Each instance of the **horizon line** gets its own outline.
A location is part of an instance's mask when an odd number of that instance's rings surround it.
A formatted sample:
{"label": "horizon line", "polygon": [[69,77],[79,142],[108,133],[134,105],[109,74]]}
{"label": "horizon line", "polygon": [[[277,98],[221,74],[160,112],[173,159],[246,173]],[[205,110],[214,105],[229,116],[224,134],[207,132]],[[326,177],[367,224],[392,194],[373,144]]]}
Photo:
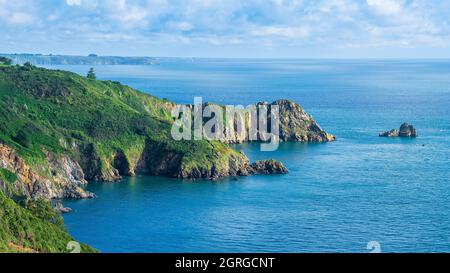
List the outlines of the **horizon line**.
{"label": "horizon line", "polygon": [[[186,56],[160,56],[132,55],[102,55],[94,53],[90,53],[85,55],[77,54],[62,54],[58,53],[56,54],[50,53],[46,54],[42,53],[7,53],[1,52],[0,55],[29,55],[38,57],[41,56],[48,57],[55,56],[78,57],[90,57],[94,58],[99,57],[109,57],[132,58],[151,58],[182,59],[212,59],[247,60],[450,60],[450,56],[448,57],[216,57],[218,56],[210,57]],[[95,56],[88,56],[92,54]]]}

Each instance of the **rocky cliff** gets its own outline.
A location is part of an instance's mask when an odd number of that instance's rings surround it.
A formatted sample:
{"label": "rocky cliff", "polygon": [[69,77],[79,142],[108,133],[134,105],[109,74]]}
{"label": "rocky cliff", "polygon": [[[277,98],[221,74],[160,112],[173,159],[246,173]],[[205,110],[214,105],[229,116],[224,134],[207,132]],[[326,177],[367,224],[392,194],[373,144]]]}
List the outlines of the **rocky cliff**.
{"label": "rocky cliff", "polygon": [[[256,110],[254,114],[257,124],[262,116],[265,121],[267,132],[270,132],[272,119],[271,112],[272,107],[277,106],[279,110],[279,130],[277,133],[281,142],[329,142],[335,140],[335,136],[326,132],[319,125],[299,104],[287,99],[281,99],[271,103],[263,102],[258,102],[254,106]],[[219,136],[217,140],[225,143],[232,144],[244,143],[249,141],[268,142],[259,132],[253,139],[250,137],[251,115],[249,106],[245,109],[233,108],[237,115],[233,115],[233,124],[223,121],[223,131]],[[207,106],[212,106],[219,107],[225,114],[226,107],[210,103],[205,103],[201,105],[204,112]],[[213,118],[203,118],[203,123],[205,124]],[[264,107],[268,111],[261,114],[260,107]],[[188,105],[192,112],[194,108],[193,105]],[[256,123],[257,130],[261,129]],[[223,120],[227,120],[226,113]],[[238,130],[238,128],[246,128],[243,130]]]}
{"label": "rocky cliff", "polygon": [[335,136],[332,135],[323,130],[313,118],[307,113],[304,110],[299,104],[289,100],[277,100],[270,105],[277,105],[280,110],[280,140],[283,141],[308,142],[327,142],[335,140]]}
{"label": "rocky cliff", "polygon": [[0,168],[6,169],[15,174],[17,179],[13,184],[14,189],[21,194],[34,199],[45,198],[89,198],[95,196],[91,193],[87,192],[81,187],[88,183],[84,178],[83,171],[77,162],[64,155],[57,155],[47,152],[47,156],[42,164],[38,164],[31,166],[22,159],[14,149],[5,145],[0,143]]}

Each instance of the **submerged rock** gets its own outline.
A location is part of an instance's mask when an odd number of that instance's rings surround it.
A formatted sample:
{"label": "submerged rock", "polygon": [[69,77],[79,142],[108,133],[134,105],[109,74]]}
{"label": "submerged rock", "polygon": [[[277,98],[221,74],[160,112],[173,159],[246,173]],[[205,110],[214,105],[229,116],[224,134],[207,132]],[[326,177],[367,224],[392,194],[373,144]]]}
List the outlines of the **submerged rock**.
{"label": "submerged rock", "polygon": [[417,137],[417,133],[416,130],[413,125],[411,125],[407,123],[403,123],[400,127],[400,129],[399,130],[393,129],[389,131],[383,132],[378,135],[381,137]]}

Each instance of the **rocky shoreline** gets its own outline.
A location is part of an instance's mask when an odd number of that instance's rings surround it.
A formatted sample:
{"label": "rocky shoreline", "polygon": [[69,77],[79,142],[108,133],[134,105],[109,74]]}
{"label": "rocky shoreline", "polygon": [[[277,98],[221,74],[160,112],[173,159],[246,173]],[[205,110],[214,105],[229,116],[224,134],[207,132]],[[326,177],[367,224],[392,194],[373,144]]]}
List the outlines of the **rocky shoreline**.
{"label": "rocky shoreline", "polygon": [[[59,155],[49,152],[45,152],[51,176],[40,175],[38,170],[26,164],[14,149],[0,142],[0,167],[8,169],[17,174],[18,182],[14,184],[18,191],[31,198],[43,198],[47,199],[64,198],[94,198],[94,194],[83,190],[88,180],[94,180],[108,182],[119,181],[124,176],[132,176],[138,174],[154,175],[193,180],[200,179],[207,179],[216,180],[231,176],[245,176],[257,174],[264,174],[287,173],[288,171],[281,162],[269,160],[250,163],[247,157],[243,154],[238,152],[230,154],[227,160],[209,166],[184,169],[181,163],[183,155],[171,150],[166,145],[152,141],[147,141],[145,145],[135,158],[131,158],[122,151],[117,151],[112,157],[111,162],[102,167],[102,162],[93,145],[81,146],[74,142],[70,144],[74,154],[78,155],[76,159],[63,154]],[[280,106],[280,141],[305,142],[326,142],[335,140],[334,136],[327,133],[298,104],[288,100],[279,100],[270,104]],[[226,143],[243,143],[248,141],[248,136],[241,138],[236,135],[234,137],[221,140]]]}

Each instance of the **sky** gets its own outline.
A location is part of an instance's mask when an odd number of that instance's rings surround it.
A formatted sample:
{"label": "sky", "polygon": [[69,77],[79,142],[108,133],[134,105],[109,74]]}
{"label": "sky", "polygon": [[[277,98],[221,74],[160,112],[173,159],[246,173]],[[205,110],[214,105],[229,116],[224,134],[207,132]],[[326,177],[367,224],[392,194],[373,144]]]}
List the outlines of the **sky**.
{"label": "sky", "polygon": [[444,0],[45,0],[0,0],[0,53],[30,53],[84,55],[90,54],[128,56],[258,58],[450,58],[450,0]]}

